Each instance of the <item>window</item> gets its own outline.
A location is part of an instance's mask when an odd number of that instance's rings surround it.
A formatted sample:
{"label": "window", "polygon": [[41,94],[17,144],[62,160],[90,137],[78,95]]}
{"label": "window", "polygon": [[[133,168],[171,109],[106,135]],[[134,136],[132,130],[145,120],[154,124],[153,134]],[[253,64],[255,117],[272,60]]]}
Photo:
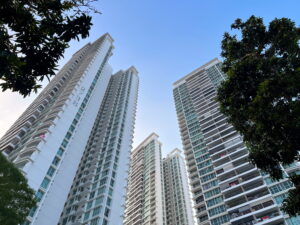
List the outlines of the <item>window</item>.
{"label": "window", "polygon": [[214,189],[205,193],[204,194],[205,198],[207,198],[211,197],[220,193],[220,188],[215,188],[217,189]]}
{"label": "window", "polygon": [[70,132],[73,132],[75,130],[75,126],[71,125],[69,129]]}
{"label": "window", "polygon": [[56,156],[52,162],[53,165],[57,166],[59,163],[60,159],[57,157]]}
{"label": "window", "polygon": [[90,225],[97,225],[99,220],[99,218],[96,218],[92,220],[91,221]]}
{"label": "window", "polygon": [[45,189],[47,188],[50,182],[50,179],[49,179],[45,177],[43,181],[42,182],[41,187]]}
{"label": "window", "polygon": [[88,213],[87,211],[84,215],[84,222],[86,219],[87,221],[90,215],[90,210]]}
{"label": "window", "polygon": [[109,193],[107,193],[111,196],[112,196],[113,190],[112,188],[109,188]]}
{"label": "window", "polygon": [[220,225],[225,223],[229,221],[230,220],[229,215],[223,215],[225,216],[221,216],[211,220],[211,224],[214,225]]}
{"label": "window", "polygon": [[99,195],[105,192],[105,186],[104,186],[98,189],[98,195]]}
{"label": "window", "polygon": [[217,204],[222,202],[223,200],[223,196],[218,196],[220,197],[217,197],[207,201],[207,206],[210,207]]}
{"label": "window", "polygon": [[106,208],[105,211],[104,215],[107,217],[109,216],[110,209],[108,208]]}
{"label": "window", "polygon": [[111,204],[111,198],[108,197],[107,200],[107,206],[110,206]]}
{"label": "window", "polygon": [[56,170],[52,167],[50,167],[47,172],[47,175],[51,177],[52,177],[55,171]]}
{"label": "window", "polygon": [[68,141],[64,139],[61,145],[64,147],[66,147],[68,143]]}
{"label": "window", "polygon": [[202,183],[203,182],[206,182],[216,177],[216,175],[217,174],[214,173],[204,176],[200,179]]}
{"label": "window", "polygon": [[[29,216],[32,217],[33,217],[36,211],[37,207],[35,207],[31,209],[29,213]],[[29,222],[29,224],[30,224],[30,223]]]}
{"label": "window", "polygon": [[114,182],[116,182],[112,179],[111,178],[110,185],[112,188],[114,186]]}
{"label": "window", "polygon": [[98,207],[94,209],[93,212],[93,216],[95,216],[99,214],[101,210],[101,207]]}
{"label": "window", "polygon": [[90,193],[90,195],[89,199],[92,199],[95,195],[95,191],[94,191]]}
{"label": "window", "polygon": [[39,202],[42,198],[44,194],[44,192],[40,190],[39,189],[35,195],[37,201]]}
{"label": "window", "polygon": [[290,188],[294,186],[293,185],[292,182],[288,181],[284,181],[284,182],[277,184],[271,187],[270,188],[270,192],[271,190],[272,194],[278,193],[279,192]]}
{"label": "window", "polygon": [[215,208],[209,210],[208,213],[209,211],[209,216],[211,217],[215,215],[219,214],[226,211],[226,207],[224,205],[220,205],[222,206],[219,206]]}
{"label": "window", "polygon": [[58,152],[57,150],[57,155],[62,156],[64,152],[65,151],[61,148],[59,148]]}
{"label": "window", "polygon": [[86,208],[87,210],[91,208],[93,203],[93,201],[89,201],[91,202],[88,202]]}
{"label": "window", "polygon": [[102,185],[106,183],[107,179],[108,178],[104,178],[100,180],[100,185]]}
{"label": "window", "polygon": [[288,195],[289,194],[286,193],[279,195],[275,197],[275,200],[277,204],[282,204],[282,203],[286,198]]}
{"label": "window", "polygon": [[95,206],[100,205],[103,201],[104,197],[103,196],[99,196],[101,197],[96,198],[95,202]]}
{"label": "window", "polygon": [[[65,135],[65,137],[68,141],[72,135],[70,132],[66,132],[68,133]],[[64,147],[65,147],[65,146],[64,145]]]}

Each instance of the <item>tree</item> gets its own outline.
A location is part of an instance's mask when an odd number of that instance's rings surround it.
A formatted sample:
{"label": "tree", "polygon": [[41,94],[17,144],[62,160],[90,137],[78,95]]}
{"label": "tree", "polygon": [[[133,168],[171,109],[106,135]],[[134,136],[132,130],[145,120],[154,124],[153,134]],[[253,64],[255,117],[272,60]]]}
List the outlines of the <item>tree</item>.
{"label": "tree", "polygon": [[[221,84],[218,90],[218,99],[221,111],[228,117],[228,121],[241,133],[250,152],[249,158],[257,167],[269,173],[273,178],[278,179],[283,177],[282,165],[287,165],[299,160],[300,140],[300,49],[299,45],[300,35],[300,28],[295,26],[294,22],[287,18],[275,19],[266,28],[262,18],[252,16],[245,22],[238,18],[230,27],[236,30],[238,34],[232,35],[225,33],[222,43],[222,54],[224,58],[223,71],[228,75],[226,80]],[[290,191],[290,195],[298,195],[292,198],[288,198],[284,205],[285,209],[289,208],[288,213],[293,216],[300,212],[299,187],[295,181],[299,179],[299,175],[290,180],[296,185],[296,191]],[[293,204],[299,207],[292,207]]]}
{"label": "tree", "polygon": [[4,91],[8,89],[21,94],[25,97],[33,91],[37,91],[41,86],[39,82],[54,75],[57,65],[58,60],[63,56],[64,51],[68,46],[69,40],[88,37],[91,26],[91,17],[87,14],[90,12],[99,12],[90,5],[94,0],[1,0],[0,7],[0,87]]}
{"label": "tree", "polygon": [[13,164],[6,160],[6,159],[0,152],[0,203],[0,224],[5,225],[16,225],[20,224],[24,222],[31,208],[35,207],[36,203],[34,196],[34,191],[28,186],[27,181],[19,170],[15,168]]}

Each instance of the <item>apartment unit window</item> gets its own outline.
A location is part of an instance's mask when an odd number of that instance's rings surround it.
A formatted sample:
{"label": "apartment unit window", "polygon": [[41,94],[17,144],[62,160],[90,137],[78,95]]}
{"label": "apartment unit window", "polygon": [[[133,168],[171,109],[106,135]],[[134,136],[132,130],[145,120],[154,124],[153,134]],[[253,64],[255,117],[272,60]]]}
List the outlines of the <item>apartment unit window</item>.
{"label": "apartment unit window", "polygon": [[57,155],[62,156],[64,152],[65,151],[61,148],[59,148],[58,152],[57,150]]}
{"label": "apartment unit window", "polygon": [[221,216],[217,218],[211,220],[211,224],[214,225],[220,225],[225,223],[229,221],[230,219],[229,215],[223,215],[225,216]]}
{"label": "apartment unit window", "polygon": [[95,202],[95,206],[100,205],[103,201],[104,197],[103,196],[99,196],[101,197],[96,198]]}
{"label": "apartment unit window", "polygon": [[271,187],[270,188],[270,192],[271,190],[272,194],[278,193],[279,192],[293,187],[293,186],[292,182],[288,181],[284,181],[284,182],[277,184]]}
{"label": "apartment unit window", "polygon": [[210,207],[217,204],[222,202],[223,201],[223,197],[222,196],[218,196],[220,197],[217,197],[207,201],[207,206]]}
{"label": "apartment unit window", "polygon": [[101,210],[101,209],[100,205],[99,207],[96,207],[93,211],[93,216],[95,216],[99,214]]}
{"label": "apartment unit window", "polygon": [[42,182],[41,187],[45,189],[47,189],[48,185],[49,185],[50,181],[49,179],[45,177]]}
{"label": "apartment unit window", "polygon": [[55,157],[52,162],[53,165],[57,166],[59,163],[60,159],[59,158],[55,156]]}
{"label": "apartment unit window", "polygon": [[275,200],[277,204],[282,204],[282,203],[286,198],[288,195],[289,194],[286,193],[279,195],[275,197]]}
{"label": "apartment unit window", "polygon": [[44,192],[40,190],[38,190],[35,195],[37,201],[39,202],[42,198],[44,194]]}
{"label": "apartment unit window", "polygon": [[84,216],[84,220],[87,220],[88,219],[90,215],[90,211],[89,211],[85,213]]}
{"label": "apartment unit window", "polygon": [[222,206],[219,206],[215,208],[209,210],[208,213],[209,211],[209,216],[213,216],[221,213],[226,211],[226,207],[224,205],[220,205]]}
{"label": "apartment unit window", "polygon": [[91,202],[88,202],[86,208],[87,210],[91,208],[92,206],[93,201],[89,201]]}
{"label": "apartment unit window", "polygon": [[205,198],[207,198],[211,197],[220,193],[220,188],[215,188],[217,189],[214,189],[205,193],[204,194]]}
{"label": "apartment unit window", "polygon": [[52,167],[50,167],[47,172],[47,175],[51,177],[52,177],[55,171],[56,170]]}
{"label": "apartment unit window", "polygon": [[91,221],[90,225],[97,225],[99,220],[99,218],[96,218],[92,220]]}

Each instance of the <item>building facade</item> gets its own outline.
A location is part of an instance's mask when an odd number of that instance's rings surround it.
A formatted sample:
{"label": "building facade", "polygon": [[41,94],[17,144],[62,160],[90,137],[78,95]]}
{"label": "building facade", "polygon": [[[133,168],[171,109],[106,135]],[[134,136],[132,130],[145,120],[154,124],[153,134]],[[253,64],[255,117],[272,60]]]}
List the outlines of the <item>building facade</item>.
{"label": "building facade", "polygon": [[167,155],[163,160],[163,174],[165,199],[166,219],[166,225],[194,225],[194,217],[191,203],[191,199],[186,168],[184,162],[184,160],[179,149],[175,149]]}
{"label": "building facade", "polygon": [[137,97],[138,81],[136,68],[132,67],[125,71],[120,71],[111,77],[110,81],[91,132],[71,187],[64,208],[59,224],[63,225],[70,224],[86,224],[93,225],[122,224],[126,190],[130,154]]}
{"label": "building facade", "polygon": [[[280,211],[280,206],[289,189],[293,187],[291,183],[286,178],[277,182],[271,180],[268,175],[261,172],[248,161],[248,151],[243,143],[243,139],[239,134],[227,121],[224,115],[220,113],[218,104],[216,100],[217,88],[221,81],[225,79],[225,75],[221,70],[221,61],[214,59],[174,83],[173,87],[173,91],[176,109],[184,150],[193,196],[195,210],[198,224],[209,225],[219,225],[223,224],[242,225],[262,224],[275,225],[279,225],[286,224],[291,225],[300,224],[300,218],[289,218]],[[292,173],[299,173],[299,163],[295,163],[285,168],[286,176]]]}
{"label": "building facade", "polygon": [[[91,158],[102,157],[103,150],[100,157],[98,146],[106,148],[105,152],[112,150],[111,160],[115,163],[110,163],[108,175],[112,177],[112,172],[118,173],[109,182],[116,183],[112,191],[110,207],[103,209],[108,212],[105,218],[107,222],[114,221],[120,222],[123,209],[115,202],[121,202],[124,196],[114,195],[114,191],[124,193],[125,180],[131,146],[138,88],[138,79],[136,70],[132,67],[126,71],[122,71],[112,76],[112,70],[108,62],[113,50],[113,40],[109,34],[105,34],[93,43],[89,43],[75,53],[69,61],[50,82],[0,140],[0,151],[21,170],[28,180],[28,185],[35,190],[38,203],[37,207],[32,209],[25,224],[48,225],[58,224],[66,200],[70,189],[75,187],[81,168],[89,167],[88,174],[81,174],[86,182],[91,181],[91,175],[95,166],[92,162],[88,163]],[[105,115],[110,115],[110,125],[102,125],[107,130],[99,134],[96,125]],[[119,95],[114,101],[116,105],[104,107],[111,95]],[[75,199],[83,204],[86,194],[80,198]],[[110,216],[112,213],[119,214],[119,218]],[[75,221],[81,225],[81,220],[76,216]],[[111,125],[111,117],[115,121]],[[121,88],[116,90],[117,85]],[[111,190],[105,189],[106,193]],[[73,216],[70,221],[72,225]],[[84,182],[85,187],[89,186]],[[115,137],[114,141],[110,140]]]}
{"label": "building facade", "polygon": [[158,140],[158,134],[153,133],[145,139],[139,146],[132,151],[131,156],[131,163],[128,181],[126,201],[126,205],[124,221],[124,225],[165,225],[165,218],[164,195],[162,176],[161,144]]}

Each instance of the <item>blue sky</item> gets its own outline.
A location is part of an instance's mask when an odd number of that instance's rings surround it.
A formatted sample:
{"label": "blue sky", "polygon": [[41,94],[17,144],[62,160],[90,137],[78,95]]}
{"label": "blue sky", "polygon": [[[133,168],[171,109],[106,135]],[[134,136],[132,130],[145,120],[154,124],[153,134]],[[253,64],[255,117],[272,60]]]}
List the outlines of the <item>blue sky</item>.
{"label": "blue sky", "polygon": [[[220,44],[224,31],[230,31],[230,24],[237,18],[246,19],[252,15],[263,17],[266,24],[274,18],[289,17],[299,26],[300,22],[300,0],[187,0],[183,1],[175,0],[153,0],[149,1],[143,0],[100,0],[95,6],[103,15],[93,15],[93,26],[90,32],[90,37],[79,42],[71,41],[70,48],[66,51],[65,58],[60,61],[61,66],[71,57],[71,55],[86,43],[95,40],[105,32],[109,32],[115,40],[114,56],[109,60],[115,71],[125,69],[132,65],[138,69],[140,78],[140,86],[134,143],[134,147],[152,132],[157,132],[163,144],[163,156],[176,147],[182,148],[172,94],[172,83],[213,58],[219,57],[221,51]],[[25,100],[20,96],[10,92],[0,93],[0,137],[6,131],[33,99],[35,94]]]}

